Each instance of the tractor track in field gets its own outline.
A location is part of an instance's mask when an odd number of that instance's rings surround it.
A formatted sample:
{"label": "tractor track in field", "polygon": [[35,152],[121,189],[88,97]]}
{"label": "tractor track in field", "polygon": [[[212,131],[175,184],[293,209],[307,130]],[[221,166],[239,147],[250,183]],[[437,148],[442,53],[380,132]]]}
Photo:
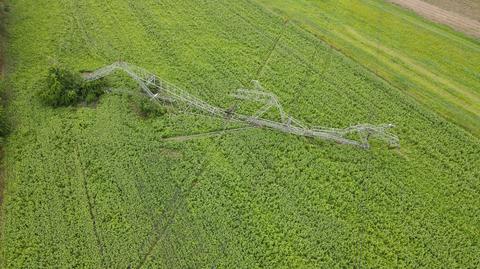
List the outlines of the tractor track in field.
{"label": "tractor track in field", "polygon": [[287,28],[289,21],[290,20],[286,19],[283,26],[281,31],[275,39],[273,44],[272,46],[267,53],[266,57],[264,61],[260,66],[256,73],[256,79],[258,79],[261,75],[263,71],[267,65],[271,58],[273,53],[276,49]]}
{"label": "tractor track in field", "polygon": [[[147,261],[147,260],[152,254],[159,242],[163,237],[166,233],[168,229],[173,222],[174,218],[175,217],[180,203],[183,197],[181,197],[181,192],[178,187],[173,196],[168,203],[166,208],[163,213],[160,219],[154,223],[151,235],[146,239],[149,243],[146,253],[142,257],[137,267],[135,268],[142,268]],[[167,219],[165,223],[161,220]]]}
{"label": "tractor track in field", "polygon": [[424,17],[433,21],[447,25],[452,27],[455,29],[478,38],[480,38],[480,21],[472,19],[464,15],[451,11],[446,10],[439,7],[420,0],[387,0],[388,2],[393,3],[407,9],[409,9]]}
{"label": "tractor track in field", "polygon": [[198,177],[206,170],[207,159],[204,159],[200,166],[200,170],[196,172],[193,176],[194,179],[184,191],[179,187],[173,195],[172,199],[170,199],[166,208],[162,215],[162,219],[166,219],[166,222],[157,222],[154,224],[152,233],[147,239],[150,243],[148,247],[146,252],[142,255],[138,265],[133,268],[139,269],[144,267],[148,260],[148,258],[152,256],[160,241],[166,234],[168,230],[173,223],[174,219],[177,215],[181,203],[185,203],[186,200],[189,196],[193,189],[197,186],[198,182]]}
{"label": "tractor track in field", "polygon": [[97,220],[94,211],[94,205],[92,204],[92,200],[88,189],[88,185],[83,168],[83,165],[81,161],[80,156],[76,148],[74,153],[76,166],[78,170],[77,173],[81,178],[84,191],[85,197],[87,201],[90,218],[92,222],[93,230],[98,249],[101,260],[102,266],[106,269],[105,255],[104,257],[105,249],[104,245],[98,232],[97,224]]}

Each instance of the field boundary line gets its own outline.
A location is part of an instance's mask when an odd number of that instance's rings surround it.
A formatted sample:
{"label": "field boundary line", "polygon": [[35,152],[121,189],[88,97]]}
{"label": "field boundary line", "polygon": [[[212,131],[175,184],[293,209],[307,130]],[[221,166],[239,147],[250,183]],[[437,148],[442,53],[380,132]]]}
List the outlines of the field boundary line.
{"label": "field boundary line", "polygon": [[75,150],[74,148],[75,165],[77,168],[77,174],[81,177],[82,183],[84,189],[84,193],[86,197],[88,205],[88,208],[90,216],[92,222],[93,230],[96,240],[97,245],[101,260],[101,262],[104,268],[107,268],[105,261],[104,250],[104,246],[100,237],[97,227],[97,223],[95,215],[93,211],[93,204],[92,204],[90,195],[88,189],[88,185],[80,158],[77,147]]}

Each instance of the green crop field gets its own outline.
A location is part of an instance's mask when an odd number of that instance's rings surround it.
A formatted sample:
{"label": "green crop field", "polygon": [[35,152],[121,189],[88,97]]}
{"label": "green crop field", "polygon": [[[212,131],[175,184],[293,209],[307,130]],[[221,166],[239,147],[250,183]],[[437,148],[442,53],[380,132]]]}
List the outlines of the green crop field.
{"label": "green crop field", "polygon": [[[323,1],[107,0],[47,0],[41,1],[9,0],[6,78],[1,80],[9,95],[7,110],[12,127],[4,145],[5,187],[1,221],[0,268],[325,268],[380,267],[474,268],[480,266],[480,178],[479,101],[480,43],[380,1]],[[216,106],[228,107],[233,103],[229,94],[257,79],[280,99],[286,113],[313,125],[345,127],[361,123],[395,123],[394,133],[400,138],[401,148],[389,148],[382,142],[374,139],[370,150],[258,128],[243,129],[214,136],[183,137],[239,127],[234,123],[200,115],[169,111],[161,116],[141,117],[128,93],[105,94],[94,104],[55,108],[42,104],[37,94],[45,90],[44,80],[50,67],[58,63],[76,71],[93,70],[120,60],[141,66]],[[140,90],[120,74],[109,79],[132,93]]]}

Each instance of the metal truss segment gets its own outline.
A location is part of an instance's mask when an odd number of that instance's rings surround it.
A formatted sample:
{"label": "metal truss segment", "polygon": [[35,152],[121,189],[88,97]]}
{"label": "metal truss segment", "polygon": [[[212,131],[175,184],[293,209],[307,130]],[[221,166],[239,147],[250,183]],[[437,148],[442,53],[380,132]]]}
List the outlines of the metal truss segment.
{"label": "metal truss segment", "polygon": [[[236,99],[257,102],[264,105],[252,115],[247,115],[236,112],[236,106],[226,109],[215,106],[197,98],[186,91],[165,80],[164,80],[142,68],[123,62],[116,62],[112,64],[99,69],[91,73],[82,75],[86,81],[92,81],[97,80],[109,75],[118,70],[123,71],[139,84],[141,91],[153,101],[162,104],[166,101],[185,107],[185,113],[189,113],[192,110],[214,117],[221,118],[225,120],[239,122],[256,127],[272,129],[281,132],[301,136],[328,140],[343,144],[355,146],[366,149],[370,147],[369,140],[372,138],[382,140],[392,147],[399,147],[399,141],[398,137],[388,131],[395,126],[391,124],[384,124],[380,125],[364,124],[356,125],[345,128],[311,127],[288,115],[284,112],[283,108],[276,95],[265,90],[258,81],[252,81],[253,89],[238,89],[232,94]],[[264,118],[265,113],[273,108],[277,110],[281,119],[279,122]],[[358,139],[351,139],[352,134],[357,134]]]}

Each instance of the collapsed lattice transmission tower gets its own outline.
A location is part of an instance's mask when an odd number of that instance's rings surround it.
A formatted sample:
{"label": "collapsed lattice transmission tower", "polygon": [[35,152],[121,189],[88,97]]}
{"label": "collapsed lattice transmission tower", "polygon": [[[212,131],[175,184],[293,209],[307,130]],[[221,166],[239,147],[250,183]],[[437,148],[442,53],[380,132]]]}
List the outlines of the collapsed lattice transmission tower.
{"label": "collapsed lattice transmission tower", "polygon": [[[343,129],[337,128],[315,127],[309,127],[292,117],[286,114],[277,98],[273,93],[267,92],[263,89],[257,81],[253,81],[254,89],[239,89],[233,93],[233,97],[242,100],[246,100],[258,102],[263,105],[259,110],[252,115],[246,115],[236,112],[235,107],[225,109],[212,105],[193,96],[184,90],[162,79],[142,68],[123,62],[116,62],[97,70],[83,75],[84,79],[88,81],[94,81],[109,75],[118,70],[123,71],[139,84],[142,91],[146,95],[154,102],[158,102],[160,105],[166,102],[171,103],[201,112],[214,117],[241,122],[256,127],[267,128],[290,134],[307,137],[317,138],[334,141],[338,143],[356,146],[363,148],[370,148],[369,139],[373,137],[385,141],[390,147],[399,147],[399,138],[387,131],[395,125],[389,124],[378,125],[364,124],[352,126]],[[262,117],[266,113],[274,108],[279,113],[280,121],[270,120]]]}

